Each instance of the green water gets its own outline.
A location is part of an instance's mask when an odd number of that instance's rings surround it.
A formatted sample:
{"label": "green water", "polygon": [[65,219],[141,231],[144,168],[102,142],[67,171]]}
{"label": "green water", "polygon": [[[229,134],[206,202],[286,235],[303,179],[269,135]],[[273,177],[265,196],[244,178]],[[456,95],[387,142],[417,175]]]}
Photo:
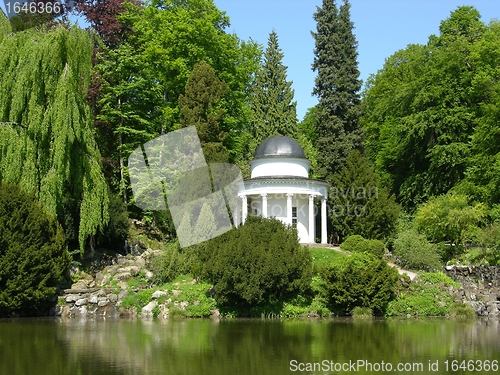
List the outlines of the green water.
{"label": "green water", "polygon": [[[207,320],[128,321],[122,320],[107,321],[43,319],[0,320],[0,375],[33,374],[90,374],[94,375],[133,374],[153,374],[200,375],[204,374],[253,375],[365,373],[383,373],[420,374],[492,374],[500,371],[473,371],[465,370],[451,371],[452,364],[459,366],[462,360],[473,361],[476,370],[485,361],[500,360],[500,323],[494,320],[460,322],[444,319],[422,320],[377,320],[370,322],[354,322],[350,319],[278,321],[248,320],[213,321]],[[397,371],[397,364],[406,365],[406,370]],[[342,365],[345,371],[335,371],[335,366]],[[370,364],[373,371],[365,371]],[[354,368],[348,364],[360,365]]]}

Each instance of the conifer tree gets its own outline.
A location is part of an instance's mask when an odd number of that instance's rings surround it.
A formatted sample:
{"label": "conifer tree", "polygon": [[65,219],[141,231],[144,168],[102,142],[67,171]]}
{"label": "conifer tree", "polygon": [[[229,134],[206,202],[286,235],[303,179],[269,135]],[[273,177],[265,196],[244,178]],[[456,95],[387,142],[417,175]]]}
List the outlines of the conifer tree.
{"label": "conifer tree", "polygon": [[382,187],[379,177],[374,170],[368,163],[368,161],[358,150],[354,150],[348,156],[344,167],[332,177],[332,187],[329,193],[329,205],[331,209],[330,214],[333,226],[343,241],[349,235],[360,235],[368,239],[376,239],[385,240],[394,234],[396,221],[400,212],[400,207],[395,201],[394,196],[390,195],[386,188]]}
{"label": "conifer tree", "polygon": [[182,127],[195,126],[202,145],[207,162],[223,162],[228,161],[227,150],[223,143],[228,135],[222,130],[221,123],[224,112],[222,98],[227,89],[227,85],[217,77],[213,68],[204,61],[195,65],[186,84],[185,93],[179,96],[179,101],[180,119]]}
{"label": "conifer tree", "polygon": [[254,122],[254,134],[259,142],[273,135],[282,135],[296,137],[297,131],[296,101],[293,101],[294,97],[294,91],[291,87],[293,82],[287,80],[287,67],[281,62],[284,56],[279,46],[277,33],[274,30],[269,34],[268,45],[264,53],[263,67],[257,72],[255,85],[252,97],[252,106]]}
{"label": "conifer tree", "polygon": [[361,113],[359,92],[361,88],[357,58],[357,42],[353,33],[353,24],[350,19],[350,3],[346,0],[338,9],[335,0],[323,0],[323,4],[314,15],[317,25],[317,31],[312,33],[315,40],[315,54],[313,69],[317,74],[313,94],[319,98],[316,126],[317,139],[315,145],[318,151],[319,175],[327,180],[343,166],[346,158],[350,151],[361,146],[361,135],[358,123]]}

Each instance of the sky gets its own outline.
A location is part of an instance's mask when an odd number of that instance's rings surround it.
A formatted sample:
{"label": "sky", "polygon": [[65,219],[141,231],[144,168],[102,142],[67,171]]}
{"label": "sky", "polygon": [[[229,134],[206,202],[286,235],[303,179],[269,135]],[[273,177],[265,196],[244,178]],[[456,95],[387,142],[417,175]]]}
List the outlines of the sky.
{"label": "sky", "polygon": [[[354,32],[358,42],[358,60],[361,79],[365,82],[368,77],[382,68],[386,58],[409,44],[426,44],[430,35],[438,35],[440,22],[448,18],[453,10],[462,5],[472,5],[481,13],[483,22],[487,23],[494,18],[500,19],[500,2],[496,0],[351,0],[351,18],[355,27]],[[317,98],[311,95],[316,75],[311,69],[313,61],[314,40],[309,32],[317,30],[313,17],[316,7],[321,5],[322,0],[213,0],[218,8],[226,12],[232,22],[228,32],[235,33],[243,40],[252,39],[266,47],[269,34],[273,29],[277,32],[280,46],[284,55],[283,63],[288,67],[288,80],[293,81],[298,119],[302,119],[308,108],[313,107],[317,102]],[[337,4],[341,4],[343,0],[337,0]]]}
{"label": "sky", "polygon": [[[425,44],[431,34],[439,34],[440,22],[449,17],[451,12],[461,5],[472,5],[481,13],[483,22],[487,23],[494,18],[500,19],[500,2],[496,0],[351,0],[351,18],[355,27],[354,32],[358,42],[358,60],[361,79],[365,82],[368,77],[382,68],[385,60],[397,51],[412,43]],[[277,32],[280,46],[284,55],[283,63],[288,67],[288,80],[293,81],[298,119],[302,120],[308,108],[313,107],[317,102],[317,98],[311,95],[316,74],[311,68],[313,60],[314,40],[310,32],[317,29],[313,17],[316,7],[321,5],[322,0],[213,0],[217,7],[229,16],[231,25],[226,32],[234,33],[244,40],[252,39],[265,47],[270,33],[273,29]],[[4,4],[0,1],[1,8],[5,9]],[[337,0],[338,5],[343,0]]]}

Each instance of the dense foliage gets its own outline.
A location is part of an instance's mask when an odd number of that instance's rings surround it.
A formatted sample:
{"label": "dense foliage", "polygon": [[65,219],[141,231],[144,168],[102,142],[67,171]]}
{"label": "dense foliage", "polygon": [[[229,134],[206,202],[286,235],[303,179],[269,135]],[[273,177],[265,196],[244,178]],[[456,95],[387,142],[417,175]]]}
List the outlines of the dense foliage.
{"label": "dense foliage", "polygon": [[317,135],[315,146],[318,151],[318,172],[321,177],[329,180],[331,174],[339,171],[352,149],[361,147],[361,133],[359,127],[359,122],[361,114],[360,99],[361,80],[359,80],[359,74],[357,58],[357,42],[353,33],[354,26],[350,18],[350,4],[347,0],[338,8],[335,1],[329,0],[323,0],[322,7],[318,7],[314,17],[317,24],[317,31],[312,33],[315,43],[313,70],[318,71],[313,92],[319,99],[315,126]]}
{"label": "dense foliage", "polygon": [[481,22],[479,13],[474,7],[464,6],[452,12],[450,17],[441,23],[439,36],[430,36],[427,45],[411,45],[389,57],[381,70],[369,80],[364,99],[366,112],[363,118],[366,148],[403,206],[411,210],[431,197],[447,193],[450,189],[455,188],[489,205],[498,203],[498,108],[500,45],[500,24],[496,20],[487,25]]}
{"label": "dense foliage", "polygon": [[24,193],[18,185],[0,183],[0,316],[8,316],[12,314],[30,315],[47,313],[51,303],[51,299],[56,295],[57,287],[61,281],[64,273],[69,265],[70,259],[63,230],[53,215],[49,215],[33,194]]}
{"label": "dense foliage", "polygon": [[397,256],[401,266],[406,269],[430,271],[439,270],[441,266],[441,259],[436,245],[429,242],[425,236],[412,227],[399,232],[393,243],[393,253]]}
{"label": "dense foliage", "polygon": [[373,255],[378,258],[382,258],[385,252],[385,246],[383,242],[379,240],[373,239],[366,239],[359,235],[353,235],[346,238],[344,242],[340,246],[340,248],[345,251],[362,253],[364,252],[369,253]]}
{"label": "dense foliage", "polygon": [[274,30],[269,34],[268,45],[264,53],[262,66],[257,72],[254,87],[251,98],[253,117],[252,123],[254,134],[260,142],[273,135],[282,135],[286,136],[297,137],[297,127],[296,102],[292,100],[294,99],[294,92],[291,87],[293,82],[287,81],[287,67],[283,65],[282,60],[284,56],[279,46],[277,33]]}
{"label": "dense foliage", "polygon": [[454,194],[449,194],[431,198],[428,202],[419,206],[415,215],[415,222],[417,229],[426,234],[428,239],[435,242],[445,242],[453,246],[459,246],[476,239],[479,232],[478,226],[484,217],[485,213],[485,208],[483,204],[479,203],[472,205],[469,204],[467,196]]}
{"label": "dense foliage", "polygon": [[[27,190],[33,190],[48,212],[56,215],[61,222],[63,216],[70,215],[77,227],[77,244],[83,252],[88,238],[104,228],[108,220],[108,191],[102,171],[101,156],[92,131],[90,107],[85,103],[92,65],[92,41],[88,33],[76,27],[68,29],[59,26],[47,32],[41,32],[33,29],[4,36],[0,48],[0,69],[2,76],[0,83],[0,181],[15,183]],[[67,207],[68,197],[78,202],[77,206]]]}
{"label": "dense foliage", "polygon": [[338,263],[322,272],[324,298],[328,301],[328,305],[332,311],[343,315],[350,314],[355,307],[364,307],[369,308],[377,315],[383,315],[390,300],[394,297],[398,280],[398,273],[396,269],[392,268],[383,260],[378,258],[373,255],[364,253],[354,253],[352,256],[344,258],[343,263]]}
{"label": "dense foliage", "polygon": [[381,184],[378,176],[365,157],[355,149],[347,158],[345,166],[332,177],[332,186],[329,193],[330,215],[331,222],[343,241],[346,236],[357,234],[367,238],[385,240],[394,233],[396,221],[400,212],[400,207],[386,189]]}
{"label": "dense foliage", "polygon": [[205,248],[200,251],[200,256],[204,263],[203,277],[213,283],[216,301],[222,306],[244,310],[253,306],[278,304],[308,290],[311,281],[312,269],[311,256],[306,248],[299,245],[296,231],[284,226],[282,222],[276,219],[266,219],[259,217],[249,217],[245,224],[216,238],[206,242]]}
{"label": "dense foliage", "polygon": [[389,303],[386,311],[386,315],[391,316],[444,316],[450,313],[453,306],[453,297],[448,290],[449,286],[457,287],[460,285],[440,271],[434,273],[421,273],[416,281],[410,284],[407,290],[401,291],[396,298]]}

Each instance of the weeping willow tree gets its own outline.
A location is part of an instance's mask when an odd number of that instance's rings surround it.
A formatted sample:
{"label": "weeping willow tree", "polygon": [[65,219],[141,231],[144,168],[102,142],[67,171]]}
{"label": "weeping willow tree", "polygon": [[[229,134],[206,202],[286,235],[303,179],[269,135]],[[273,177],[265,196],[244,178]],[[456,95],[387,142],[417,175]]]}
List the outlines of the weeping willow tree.
{"label": "weeping willow tree", "polygon": [[64,204],[70,200],[74,203],[78,241],[81,253],[85,250],[86,242],[105,226],[109,219],[107,186],[102,173],[101,158],[91,127],[91,113],[85,99],[91,75],[92,39],[88,33],[75,27],[69,29],[58,27],[43,31],[29,30],[12,34],[5,25],[4,15],[0,15],[0,181],[15,183],[26,189],[34,192],[50,213],[57,215],[60,222],[69,208]]}

